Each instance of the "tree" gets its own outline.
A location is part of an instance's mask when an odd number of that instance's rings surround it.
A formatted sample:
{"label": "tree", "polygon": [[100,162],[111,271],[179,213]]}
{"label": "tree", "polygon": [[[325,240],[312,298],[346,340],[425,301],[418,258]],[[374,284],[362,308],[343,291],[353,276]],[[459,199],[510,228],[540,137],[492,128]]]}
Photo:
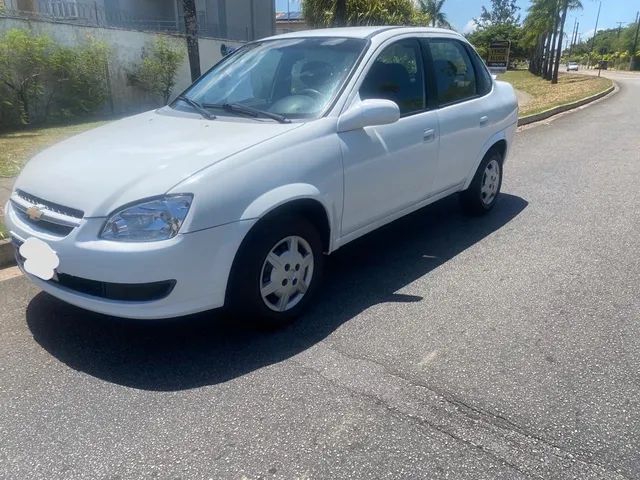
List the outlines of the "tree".
{"label": "tree", "polygon": [[67,47],[58,44],[45,35],[34,35],[31,31],[20,29],[11,29],[0,37],[0,116],[2,120],[2,127],[6,127],[43,122],[52,118],[59,119],[82,115],[94,112],[102,106],[108,97],[107,72],[108,47],[102,42],[97,41],[91,37],[74,47]]}
{"label": "tree", "polygon": [[339,27],[341,26],[345,26],[347,21],[347,13],[346,0],[336,0],[335,12],[334,19],[334,25]]}
{"label": "tree", "polygon": [[51,57],[51,71],[47,85],[46,102],[44,108],[44,119],[54,116],[64,118],[89,114],[99,109],[106,101],[109,93],[106,78],[108,57],[111,49],[104,43],[89,36],[86,42],[74,47],[56,47]]}
{"label": "tree", "polygon": [[[345,25],[397,25],[410,24],[414,21],[416,10],[411,0],[346,0],[346,6]],[[336,19],[336,9],[341,0],[303,0],[303,12],[308,25],[315,27],[329,27],[335,25]]]}
{"label": "tree", "polygon": [[526,50],[522,48],[521,41],[523,29],[517,25],[511,24],[497,24],[495,25],[489,25],[478,29],[467,36],[468,40],[473,44],[483,58],[487,57],[490,44],[496,40],[501,40],[510,41],[511,45],[510,54],[510,59],[523,60],[526,58]]}
{"label": "tree", "polygon": [[179,49],[171,45],[165,38],[158,36],[145,54],[141,65],[138,70],[134,75],[135,79],[140,86],[146,90],[161,97],[166,105],[170,98],[176,82],[176,77],[177,71],[183,61],[184,52]]}
{"label": "tree", "polygon": [[551,42],[551,32],[553,28],[553,0],[532,0],[528,13],[523,23],[522,47],[528,52],[530,72],[537,75],[542,75],[545,57]]}
{"label": "tree", "polygon": [[521,9],[517,5],[517,0],[491,0],[491,9],[489,10],[484,6],[482,6],[482,12],[479,18],[474,19],[475,23],[480,27],[485,27],[489,25],[505,24],[518,25],[520,22],[520,16],[517,12]]}
{"label": "tree", "polygon": [[31,122],[31,114],[35,104],[44,94],[45,80],[50,69],[50,59],[55,46],[49,37],[42,35],[32,35],[27,30],[13,29],[6,32],[0,39],[0,82],[9,90],[12,97],[17,101],[17,105],[13,105],[19,109],[19,116],[22,123],[27,124]]}
{"label": "tree", "polygon": [[530,59],[530,71],[549,80],[556,78],[559,70],[559,63],[561,55],[561,48],[564,31],[564,24],[566,20],[566,11],[583,8],[580,0],[532,0],[527,16],[524,21],[523,47],[529,51]]}
{"label": "tree", "polygon": [[477,48],[480,54],[486,57],[490,43],[496,40],[510,41],[511,45],[511,59],[518,59],[524,58],[524,51],[521,46],[522,29],[519,25],[519,17],[518,13],[519,8],[516,4],[515,0],[491,0],[491,10],[482,5],[482,12],[479,18],[474,19],[477,25],[477,29],[468,36],[469,41]]}
{"label": "tree", "polygon": [[183,5],[186,33],[187,47],[191,76],[191,80],[194,81],[201,76],[199,49],[198,38],[198,24],[195,0],[183,0]]}
{"label": "tree", "polygon": [[447,20],[446,15],[442,12],[442,8],[444,4],[445,0],[419,0],[420,8],[421,12],[427,16],[432,27],[436,27],[437,26],[447,28],[451,28],[451,26]]}
{"label": "tree", "polygon": [[562,44],[563,40],[564,26],[566,19],[569,6],[569,0],[563,0],[563,2],[561,10],[560,29],[558,36],[558,45],[556,50],[555,59],[555,63],[553,71],[552,80],[552,84],[557,84],[558,82],[559,71],[560,59],[562,52]]}

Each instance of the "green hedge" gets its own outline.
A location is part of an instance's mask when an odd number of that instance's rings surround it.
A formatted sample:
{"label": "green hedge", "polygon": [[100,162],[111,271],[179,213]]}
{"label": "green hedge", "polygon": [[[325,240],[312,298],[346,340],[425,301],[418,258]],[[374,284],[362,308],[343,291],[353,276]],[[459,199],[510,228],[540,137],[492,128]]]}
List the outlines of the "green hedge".
{"label": "green hedge", "polygon": [[35,124],[84,116],[94,113],[100,109],[108,98],[107,76],[107,62],[109,50],[105,44],[89,37],[81,44],[75,47],[61,46],[46,35],[35,35],[31,32],[21,29],[13,29],[0,36],[0,130],[27,124]]}

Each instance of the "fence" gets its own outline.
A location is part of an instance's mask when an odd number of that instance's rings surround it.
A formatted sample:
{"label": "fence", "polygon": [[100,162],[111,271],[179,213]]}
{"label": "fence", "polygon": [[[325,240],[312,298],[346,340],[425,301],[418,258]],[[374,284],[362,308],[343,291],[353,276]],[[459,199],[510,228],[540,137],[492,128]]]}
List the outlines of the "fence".
{"label": "fence", "polygon": [[[131,10],[116,8],[103,0],[4,0],[4,9],[0,0],[0,16],[59,21],[67,23],[90,26],[125,28],[135,30],[177,33],[185,33],[185,24],[184,17],[176,8],[170,8],[174,14],[170,16],[152,15],[148,12],[144,13],[135,13]],[[226,38],[244,41],[248,41],[255,38],[255,27],[249,24],[241,25],[224,25],[211,21],[208,16],[206,10],[199,10],[197,14],[199,35],[206,37]],[[165,3],[164,7],[174,7],[171,3]]]}

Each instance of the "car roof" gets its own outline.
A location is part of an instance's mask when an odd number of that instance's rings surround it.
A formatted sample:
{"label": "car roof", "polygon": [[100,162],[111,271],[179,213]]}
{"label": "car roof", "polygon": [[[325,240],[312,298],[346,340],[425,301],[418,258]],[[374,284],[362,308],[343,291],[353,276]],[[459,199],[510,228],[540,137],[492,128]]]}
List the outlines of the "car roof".
{"label": "car roof", "polygon": [[273,36],[268,38],[269,40],[278,39],[316,37],[341,37],[367,39],[385,33],[390,36],[406,33],[416,33],[437,35],[442,34],[453,35],[463,37],[455,31],[441,28],[419,27],[387,26],[360,26],[357,27],[326,28],[294,32]]}

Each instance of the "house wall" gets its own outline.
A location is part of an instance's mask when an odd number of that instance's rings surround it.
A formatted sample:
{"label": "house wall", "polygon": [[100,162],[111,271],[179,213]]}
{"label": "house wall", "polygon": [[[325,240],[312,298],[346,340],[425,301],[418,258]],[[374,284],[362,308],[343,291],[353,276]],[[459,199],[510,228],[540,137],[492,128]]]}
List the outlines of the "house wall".
{"label": "house wall", "polygon": [[[36,35],[43,34],[66,46],[75,46],[86,41],[87,36],[103,41],[111,48],[108,69],[113,113],[118,114],[134,113],[160,106],[161,100],[153,97],[130,83],[129,74],[141,63],[144,49],[151,45],[156,36],[162,36],[183,51],[183,61],[178,71],[173,96],[177,95],[191,84],[186,47],[185,36],[174,34],[161,34],[117,28],[107,28],[52,21],[1,17],[0,22],[0,35],[12,28],[26,29]],[[201,66],[203,72],[223,58],[220,50],[223,43],[235,47],[240,46],[241,42],[206,38],[199,38]],[[108,104],[105,113],[110,113],[110,105]]]}
{"label": "house wall", "polygon": [[[215,37],[246,41],[267,37],[275,34],[275,5],[273,0],[196,0],[197,12],[205,14],[205,18],[200,18],[200,28],[206,35]],[[178,8],[181,19],[184,12],[180,3]]]}

